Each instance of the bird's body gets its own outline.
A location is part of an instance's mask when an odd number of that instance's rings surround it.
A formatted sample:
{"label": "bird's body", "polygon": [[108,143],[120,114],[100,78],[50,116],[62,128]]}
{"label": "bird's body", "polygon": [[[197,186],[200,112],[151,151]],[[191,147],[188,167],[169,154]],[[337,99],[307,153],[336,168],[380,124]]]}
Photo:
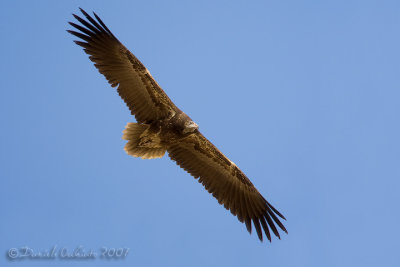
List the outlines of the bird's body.
{"label": "bird's body", "polygon": [[125,151],[130,155],[143,158],[144,159],[149,159],[162,157],[169,147],[173,146],[176,143],[180,142],[196,131],[198,131],[198,125],[192,121],[190,117],[180,110],[178,109],[171,113],[171,116],[148,123],[139,124],[135,123],[129,123],[124,131],[123,139],[128,140],[128,142],[125,147]]}
{"label": "bird's body", "polygon": [[271,240],[270,229],[278,238],[280,236],[275,224],[279,226],[283,231],[288,232],[278,218],[284,218],[258,191],[244,173],[206,138],[201,134],[196,123],[187,115],[175,106],[141,62],[115,37],[98,16],[94,14],[97,21],[81,9],[87,20],[74,16],[83,26],[69,22],[80,32],[72,31],[67,31],[84,41],[74,41],[81,46],[95,64],[96,68],[104,75],[113,88],[118,86],[117,91],[135,117],[138,123],[128,123],[123,133],[123,139],[128,140],[124,150],[130,155],[144,159],[161,158],[167,151],[170,158],[194,177],[227,209],[241,221],[245,223],[248,231],[251,232],[252,221],[260,240],[263,239],[261,227],[269,240]]}

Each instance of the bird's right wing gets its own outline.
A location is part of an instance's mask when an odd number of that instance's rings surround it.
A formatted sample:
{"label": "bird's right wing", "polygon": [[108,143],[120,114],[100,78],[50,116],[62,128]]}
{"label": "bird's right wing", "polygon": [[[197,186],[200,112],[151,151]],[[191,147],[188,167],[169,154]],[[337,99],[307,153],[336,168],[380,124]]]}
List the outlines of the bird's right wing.
{"label": "bird's right wing", "polygon": [[214,146],[214,145],[198,131],[172,144],[167,148],[170,158],[174,161],[194,177],[199,179],[198,181],[204,185],[205,189],[215,197],[219,203],[224,205],[226,209],[230,210],[232,214],[237,216],[240,221],[245,223],[248,231],[251,233],[251,222],[253,222],[260,240],[263,240],[261,225],[267,238],[271,241],[270,228],[277,237],[280,237],[279,233],[275,224],[287,233],[285,228],[278,218],[278,216],[285,219],[271,204],[266,201],[243,172]]}
{"label": "bird's right wing", "polygon": [[96,67],[100,73],[104,75],[112,87],[118,86],[118,93],[125,102],[139,123],[149,122],[160,119],[166,118],[175,112],[176,107],[154,79],[142,63],[115,37],[98,16],[94,12],[97,22],[81,8],[81,11],[87,20],[85,20],[74,14],[74,16],[83,26],[70,22],[69,23],[80,32],[68,30],[68,32],[80,38],[83,41],[75,41],[76,44],[80,45],[89,56],[90,60],[94,62]]}

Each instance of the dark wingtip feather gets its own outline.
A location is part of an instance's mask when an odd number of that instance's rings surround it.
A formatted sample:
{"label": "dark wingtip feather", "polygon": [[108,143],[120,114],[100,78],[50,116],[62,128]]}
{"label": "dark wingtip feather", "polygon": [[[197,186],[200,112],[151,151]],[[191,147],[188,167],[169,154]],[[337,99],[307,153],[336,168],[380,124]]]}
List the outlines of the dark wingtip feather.
{"label": "dark wingtip feather", "polygon": [[93,13],[94,15],[97,20],[101,25],[111,36],[115,37],[105,24],[103,22],[100,18],[94,11]]}
{"label": "dark wingtip feather", "polygon": [[265,211],[264,212],[263,216],[267,221],[267,222],[270,227],[272,231],[275,235],[276,236],[279,238],[280,238],[280,235],[274,223],[271,218],[270,214],[270,210],[269,209]]}
{"label": "dark wingtip feather", "polygon": [[92,25],[96,27],[98,31],[106,33],[108,32],[100,25],[86,12],[82,9],[81,10],[81,11],[85,17],[86,17],[88,21],[89,20]]}
{"label": "dark wingtip feather", "polygon": [[273,212],[269,209],[267,211],[270,216],[267,217],[272,217],[272,218],[275,222],[283,231],[287,233],[287,231],[283,224],[280,221]]}
{"label": "dark wingtip feather", "polygon": [[259,218],[254,218],[253,221],[254,225],[256,229],[257,234],[261,242],[262,240],[263,242],[263,237],[261,229],[260,223],[258,219]]}
{"label": "dark wingtip feather", "polygon": [[90,48],[90,45],[88,43],[75,40],[74,39],[74,43],[86,49],[86,48]]}
{"label": "dark wingtip feather", "polygon": [[264,217],[261,217],[260,221],[268,240],[271,242],[271,236],[269,231],[268,226],[266,222]]}
{"label": "dark wingtip feather", "polygon": [[87,12],[83,9],[80,7],[79,6],[79,10],[82,11],[80,12],[86,16],[89,16]]}
{"label": "dark wingtip feather", "polygon": [[93,35],[94,32],[91,31],[83,27],[72,22],[69,22],[70,25],[82,32],[89,36]]}
{"label": "dark wingtip feather", "polygon": [[89,41],[90,39],[90,37],[81,33],[70,30],[68,30],[66,31],[73,35],[86,41]]}
{"label": "dark wingtip feather", "polygon": [[285,220],[287,219],[276,209],[267,201],[264,199],[270,209],[271,209],[280,217]]}
{"label": "dark wingtip feather", "polygon": [[251,220],[247,218],[245,218],[245,222],[247,230],[251,235],[252,229],[251,224]]}
{"label": "dark wingtip feather", "polygon": [[[101,27],[100,29],[96,28],[96,26],[94,23],[93,25],[86,21],[80,17],[74,14],[73,15],[81,24],[85,26],[89,29],[94,33],[100,33],[101,31]],[[88,18],[88,19],[90,22],[92,21]]]}

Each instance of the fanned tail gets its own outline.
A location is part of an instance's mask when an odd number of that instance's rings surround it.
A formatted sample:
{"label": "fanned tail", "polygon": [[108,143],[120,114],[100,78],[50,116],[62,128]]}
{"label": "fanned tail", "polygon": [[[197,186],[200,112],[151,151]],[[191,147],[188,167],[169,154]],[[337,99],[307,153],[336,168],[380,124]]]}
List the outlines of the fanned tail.
{"label": "fanned tail", "polygon": [[127,140],[129,142],[125,145],[124,149],[128,155],[145,159],[162,158],[166,151],[166,148],[161,145],[159,135],[152,134],[148,131],[150,127],[150,125],[134,123],[128,123],[123,133],[122,139]]}

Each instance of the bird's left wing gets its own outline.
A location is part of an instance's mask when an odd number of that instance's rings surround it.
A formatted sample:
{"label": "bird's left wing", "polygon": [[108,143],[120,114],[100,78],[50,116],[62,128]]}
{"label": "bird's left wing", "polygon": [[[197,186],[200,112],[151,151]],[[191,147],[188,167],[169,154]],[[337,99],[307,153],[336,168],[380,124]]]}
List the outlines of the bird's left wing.
{"label": "bird's left wing", "polygon": [[125,102],[139,123],[150,122],[168,117],[175,112],[176,107],[165,93],[153,78],[150,73],[140,61],[117,39],[97,15],[93,13],[97,21],[81,9],[86,20],[74,14],[74,16],[83,26],[69,22],[77,31],[67,30],[69,32],[82,40],[74,42],[85,49],[84,50],[89,56],[90,60],[94,62],[96,67],[100,73],[104,75],[112,87],[118,86],[118,93]]}
{"label": "bird's left wing", "polygon": [[242,222],[246,224],[247,229],[251,234],[251,222],[253,222],[260,240],[263,239],[261,227],[262,227],[269,241],[271,241],[270,228],[277,237],[281,237],[275,225],[276,224],[287,233],[285,228],[276,215],[285,219],[273,206],[266,201],[243,172],[214,146],[210,141],[203,136],[200,132],[197,131],[171,145],[167,150],[171,159],[196,178],[219,202]]}

